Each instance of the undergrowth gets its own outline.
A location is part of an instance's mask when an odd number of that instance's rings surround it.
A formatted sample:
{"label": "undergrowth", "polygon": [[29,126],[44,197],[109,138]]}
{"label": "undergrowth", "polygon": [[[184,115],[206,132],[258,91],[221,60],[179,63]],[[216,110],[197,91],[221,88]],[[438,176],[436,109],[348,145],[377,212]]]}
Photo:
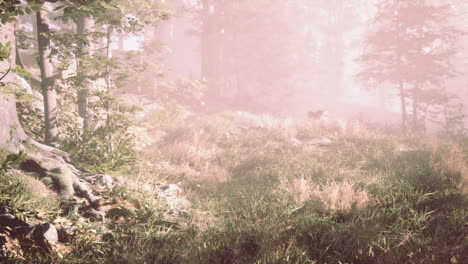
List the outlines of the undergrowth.
{"label": "undergrowth", "polygon": [[[80,235],[70,242],[73,251],[61,259],[61,263],[334,263],[460,263],[467,258],[468,247],[467,238],[468,202],[465,189],[468,179],[465,154],[458,145],[447,140],[380,134],[355,125],[351,128],[329,127],[324,123],[305,124],[294,121],[262,117],[256,120],[255,116],[238,113],[213,116],[186,124],[179,128],[169,127],[161,141],[141,155],[137,163],[126,171],[125,176],[142,184],[160,181],[181,183],[186,198],[192,202],[188,222],[170,222],[163,216],[167,209],[160,203],[154,193],[130,191],[124,188],[114,190],[108,195],[115,203],[114,210],[108,212],[108,232],[100,242]],[[314,141],[325,135],[326,130],[332,143],[318,144]],[[300,138],[300,144],[291,144],[291,137]]]}

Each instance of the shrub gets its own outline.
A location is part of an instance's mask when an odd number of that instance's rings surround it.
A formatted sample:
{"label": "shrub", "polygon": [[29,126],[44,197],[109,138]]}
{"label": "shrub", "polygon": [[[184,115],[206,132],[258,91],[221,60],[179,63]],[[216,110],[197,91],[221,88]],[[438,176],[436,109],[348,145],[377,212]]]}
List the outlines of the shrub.
{"label": "shrub", "polygon": [[133,111],[133,109],[122,104],[114,97],[108,94],[102,93],[96,94],[100,97],[99,104],[94,105],[95,112],[98,113],[95,127],[87,129],[82,129],[75,116],[63,116],[62,118],[64,129],[60,142],[63,149],[71,154],[71,158],[78,164],[94,172],[99,172],[111,170],[117,170],[128,164],[132,164],[135,160],[135,152],[134,148],[135,142],[135,136],[128,131],[133,124],[129,117],[129,113]]}

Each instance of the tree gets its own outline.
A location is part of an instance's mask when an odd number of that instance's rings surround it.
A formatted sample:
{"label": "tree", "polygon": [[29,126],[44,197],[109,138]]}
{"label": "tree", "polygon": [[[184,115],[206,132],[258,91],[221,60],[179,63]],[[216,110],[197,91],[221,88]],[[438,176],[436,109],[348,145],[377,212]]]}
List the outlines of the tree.
{"label": "tree", "polygon": [[78,105],[78,111],[79,115],[83,118],[83,129],[89,129],[91,125],[91,116],[90,111],[88,105],[88,99],[90,91],[91,82],[86,75],[87,75],[85,68],[87,56],[90,56],[89,51],[89,43],[82,40],[86,40],[86,34],[88,33],[90,26],[90,19],[86,17],[83,13],[76,18],[76,33],[81,40],[77,45],[76,60],[77,76],[77,80],[76,84],[78,89],[77,97]]}
{"label": "tree", "polygon": [[4,71],[7,73],[2,80],[0,88],[0,123],[0,148],[6,150],[7,154],[12,154],[25,153],[24,158],[20,165],[21,169],[27,172],[33,173],[36,177],[41,179],[45,182],[51,183],[54,187],[62,201],[72,213],[77,213],[78,205],[74,196],[77,194],[87,199],[92,207],[97,210],[101,210],[99,198],[94,196],[88,188],[79,180],[80,172],[66,161],[68,154],[60,150],[37,142],[26,135],[19,121],[14,96],[14,88],[19,85],[18,78],[14,73],[9,73],[9,69],[12,65],[12,60],[15,56],[16,44],[14,32],[15,30],[15,20],[13,16],[23,13],[22,7],[15,3],[9,6],[6,10],[0,5],[1,14],[0,43],[11,43],[0,46],[8,46],[8,49],[2,49],[0,60],[0,71]]}
{"label": "tree", "polygon": [[0,41],[2,49],[1,48],[0,65],[0,73],[2,77],[0,85],[0,111],[3,115],[0,115],[0,148],[3,148],[11,152],[19,152],[21,142],[27,139],[27,137],[20,124],[18,119],[14,95],[11,91],[6,89],[8,84],[14,81],[13,75],[8,73],[12,65],[11,57],[15,56],[14,41],[15,41],[14,37],[15,23],[14,21],[6,23],[0,27]]}
{"label": "tree", "polygon": [[207,79],[208,83],[207,101],[210,106],[215,108],[230,105],[236,108],[261,112],[274,111],[286,106],[287,97],[292,94],[294,86],[298,84],[296,71],[301,70],[302,58],[298,55],[298,51],[308,44],[305,40],[306,36],[298,22],[298,12],[302,12],[303,8],[294,1],[275,1],[274,4],[267,0],[217,1],[205,0],[200,12],[201,24],[201,58],[202,78]]}
{"label": "tree", "polygon": [[419,116],[423,103],[427,107],[436,104],[442,93],[441,84],[453,75],[454,71],[450,61],[454,56],[458,31],[447,22],[451,13],[448,5],[432,5],[423,0],[398,1],[394,0],[383,0],[378,3],[377,12],[372,21],[372,27],[366,36],[366,49],[360,59],[363,70],[357,76],[369,86],[374,87],[378,84],[388,82],[398,91],[400,98],[402,118],[402,128],[405,132],[408,127],[408,117],[407,104],[412,102],[412,125],[415,129],[420,123]]}
{"label": "tree", "polygon": [[57,102],[57,94],[54,87],[53,72],[53,66],[51,54],[50,39],[50,34],[48,12],[49,6],[47,2],[43,2],[41,10],[36,12],[37,26],[37,33],[39,56],[38,61],[41,73],[41,87],[44,100],[45,134],[45,141],[47,144],[56,146],[57,144],[58,129],[57,118],[58,107]]}

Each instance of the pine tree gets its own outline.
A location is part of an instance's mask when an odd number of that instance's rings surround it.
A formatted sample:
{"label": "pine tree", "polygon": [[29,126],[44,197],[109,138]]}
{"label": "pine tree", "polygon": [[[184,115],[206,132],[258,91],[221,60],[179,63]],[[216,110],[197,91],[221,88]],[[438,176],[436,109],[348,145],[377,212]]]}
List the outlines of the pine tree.
{"label": "pine tree", "polygon": [[[411,121],[412,128],[417,128],[421,122],[419,114],[426,111],[431,107],[440,103],[443,96],[443,83],[448,79],[454,76],[454,69],[451,65],[451,61],[456,53],[455,45],[459,34],[456,28],[449,23],[450,9],[448,5],[435,5],[423,0],[410,0],[406,1],[392,0],[381,0],[378,5],[378,10],[372,22],[372,26],[366,37],[366,49],[360,59],[363,70],[357,75],[367,84],[373,86],[387,82],[399,92],[402,116],[402,130],[407,131],[409,121]],[[411,102],[412,119],[408,120],[408,106]]]}

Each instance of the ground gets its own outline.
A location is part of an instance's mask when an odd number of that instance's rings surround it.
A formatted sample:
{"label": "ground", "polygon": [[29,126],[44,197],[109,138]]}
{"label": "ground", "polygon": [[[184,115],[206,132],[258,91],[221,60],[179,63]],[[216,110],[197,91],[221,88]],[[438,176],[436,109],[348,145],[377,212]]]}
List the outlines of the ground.
{"label": "ground", "polygon": [[[154,131],[153,143],[141,151],[137,163],[111,175],[117,182],[112,189],[94,189],[102,197],[107,216],[106,224],[67,218],[59,215],[56,207],[36,202],[32,219],[43,215],[60,230],[65,226],[75,227],[66,240],[57,243],[62,247],[39,259],[44,263],[56,262],[65,263],[397,263],[461,263],[467,256],[467,183],[468,179],[466,157],[459,142],[443,139],[418,136],[404,136],[368,129],[364,124],[340,121],[302,120],[281,119],[238,112],[217,114],[187,118],[160,127]],[[2,189],[2,196],[8,196],[10,205],[21,208],[21,202],[13,203],[17,194]],[[170,199],[164,194],[164,190],[175,190]],[[26,253],[22,258],[27,260],[31,256]]]}

